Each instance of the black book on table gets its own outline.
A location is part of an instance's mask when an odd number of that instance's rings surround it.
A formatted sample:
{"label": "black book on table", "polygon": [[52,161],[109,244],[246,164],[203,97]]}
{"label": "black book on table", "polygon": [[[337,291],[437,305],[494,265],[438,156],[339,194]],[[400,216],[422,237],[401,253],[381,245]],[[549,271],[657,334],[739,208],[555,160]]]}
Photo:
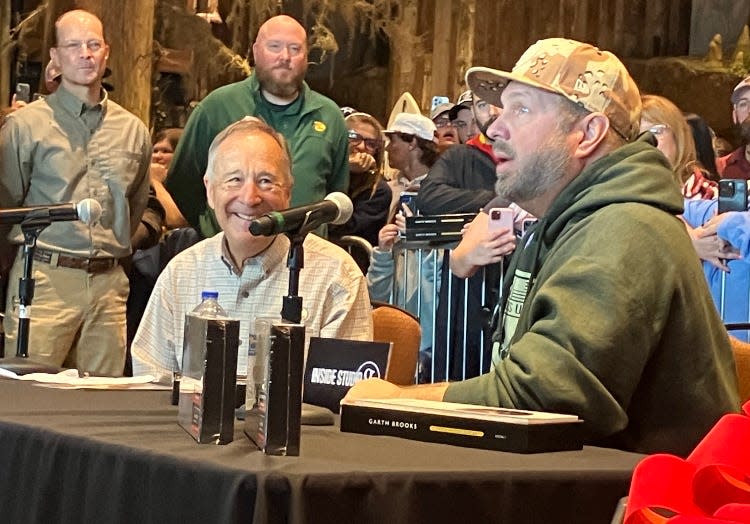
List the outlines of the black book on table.
{"label": "black book on table", "polygon": [[582,420],[571,415],[443,402],[406,399],[368,400],[343,401],[341,405],[341,431],[376,435],[385,435],[424,441],[508,452],[527,453],[579,450],[583,447]]}

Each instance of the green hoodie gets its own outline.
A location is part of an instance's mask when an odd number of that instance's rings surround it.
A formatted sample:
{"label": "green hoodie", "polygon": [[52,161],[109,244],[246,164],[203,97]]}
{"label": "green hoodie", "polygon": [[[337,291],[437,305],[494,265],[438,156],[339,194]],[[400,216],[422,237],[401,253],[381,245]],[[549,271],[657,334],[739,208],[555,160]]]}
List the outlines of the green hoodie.
{"label": "green hoodie", "polygon": [[697,257],[683,223],[675,215],[681,214],[683,201],[663,156],[649,144],[639,141],[620,148],[592,163],[562,191],[538,225],[521,241],[507,272],[503,320],[494,337],[493,369],[483,376],[449,385],[443,400],[576,414],[583,419],[587,443],[647,453],[660,452],[688,454],[722,414],[737,411],[739,403],[734,362],[727,334],[712,302]]}

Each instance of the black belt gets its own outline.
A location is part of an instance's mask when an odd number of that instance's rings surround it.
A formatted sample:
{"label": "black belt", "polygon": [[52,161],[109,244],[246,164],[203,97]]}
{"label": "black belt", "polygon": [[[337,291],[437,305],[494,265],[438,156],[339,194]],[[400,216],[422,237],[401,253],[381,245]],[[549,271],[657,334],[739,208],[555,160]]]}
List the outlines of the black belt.
{"label": "black belt", "polygon": [[[90,258],[85,258],[58,253],[56,266],[82,270],[93,274],[106,272],[118,265],[118,259],[110,257]],[[57,252],[51,250],[36,248],[33,257],[35,261],[51,264],[53,259],[53,255]]]}

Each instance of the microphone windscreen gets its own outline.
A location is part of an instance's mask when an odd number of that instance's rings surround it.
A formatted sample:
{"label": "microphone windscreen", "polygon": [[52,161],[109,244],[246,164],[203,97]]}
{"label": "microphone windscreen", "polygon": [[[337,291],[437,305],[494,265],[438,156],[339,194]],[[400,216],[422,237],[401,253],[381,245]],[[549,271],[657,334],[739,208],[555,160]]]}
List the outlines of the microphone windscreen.
{"label": "microphone windscreen", "polygon": [[97,200],[90,198],[79,201],[76,207],[79,220],[89,225],[91,225],[100,219],[102,212],[102,208],[100,204]]}
{"label": "microphone windscreen", "polygon": [[341,192],[332,192],[325,197],[325,200],[331,201],[336,204],[338,210],[338,214],[334,220],[330,222],[335,225],[339,225],[345,223],[351,218],[353,211],[353,205],[351,199],[345,194]]}

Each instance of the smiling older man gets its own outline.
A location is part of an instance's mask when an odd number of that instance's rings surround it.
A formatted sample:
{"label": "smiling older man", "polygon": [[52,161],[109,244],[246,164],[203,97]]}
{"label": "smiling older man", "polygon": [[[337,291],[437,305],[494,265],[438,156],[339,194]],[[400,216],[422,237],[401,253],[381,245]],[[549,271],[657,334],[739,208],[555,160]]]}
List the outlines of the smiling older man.
{"label": "smiling older man", "polygon": [[[256,117],[246,117],[218,134],[208,151],[208,166],[204,179],[207,199],[223,231],[182,252],[169,263],[157,281],[132,346],[134,374],[153,374],[166,383],[181,366],[184,317],[199,302],[201,291],[211,289],[219,292],[218,300],[229,316],[240,320],[240,346],[237,373],[245,373],[255,318],[280,318],[283,296],[288,294],[289,273],[286,263],[290,242],[286,235],[254,236],[248,230],[251,220],[271,211],[287,209],[293,182],[290,170],[291,163],[284,138]],[[315,336],[356,340],[372,340],[372,330],[369,298],[364,276],[349,255],[329,242],[311,234],[304,240],[305,266],[300,272],[299,295],[303,297],[302,321],[306,327],[306,337]]]}
{"label": "smiling older man", "polygon": [[587,44],[558,38],[539,41],[526,51],[511,72],[474,67],[467,72],[468,86],[482,99],[504,108],[488,130],[498,162],[496,193],[539,217],[539,224],[530,230],[512,257],[503,290],[502,314],[493,336],[493,367],[488,374],[461,382],[402,389],[378,380],[361,381],[350,390],[348,398],[411,397],[576,414],[583,418],[586,442],[642,452],[688,453],[722,414],[738,410],[739,403],[733,358],[726,333],[717,314],[683,223],[675,215],[682,213],[682,199],[662,154],[646,140],[637,140],[640,115],[640,93],[624,66],[615,56]]}

